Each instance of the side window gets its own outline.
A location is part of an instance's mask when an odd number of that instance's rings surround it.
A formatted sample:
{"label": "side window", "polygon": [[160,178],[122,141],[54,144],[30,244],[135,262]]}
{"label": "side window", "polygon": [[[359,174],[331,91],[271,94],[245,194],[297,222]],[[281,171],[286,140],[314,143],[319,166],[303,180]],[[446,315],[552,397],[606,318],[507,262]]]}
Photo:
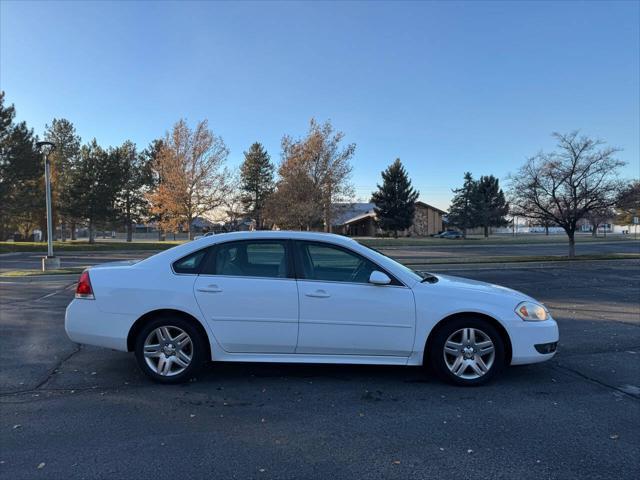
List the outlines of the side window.
{"label": "side window", "polygon": [[175,273],[184,274],[197,274],[204,258],[207,252],[207,249],[202,249],[186,256],[180,259],[173,263],[173,269]]}
{"label": "side window", "polygon": [[301,242],[300,245],[301,261],[305,278],[314,280],[359,283],[368,283],[371,272],[377,269],[376,265],[372,262],[359,255],[334,246],[320,244]]}
{"label": "side window", "polygon": [[284,278],[288,277],[288,264],[285,243],[276,241],[245,241],[225,243],[218,246],[213,257],[202,270],[202,274],[215,275]]}

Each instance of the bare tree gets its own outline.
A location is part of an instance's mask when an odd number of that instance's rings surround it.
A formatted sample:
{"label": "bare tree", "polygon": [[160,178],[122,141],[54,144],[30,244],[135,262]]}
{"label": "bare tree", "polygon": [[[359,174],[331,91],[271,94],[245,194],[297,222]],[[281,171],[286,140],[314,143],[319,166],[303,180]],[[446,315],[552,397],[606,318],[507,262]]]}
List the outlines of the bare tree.
{"label": "bare tree", "polygon": [[192,131],[182,118],[174,126],[171,132],[166,134],[157,157],[154,161],[152,167],[157,178],[157,187],[149,196],[152,213],[159,217],[161,226],[166,231],[175,230],[180,227],[188,232],[192,239],[192,223],[195,218],[210,212],[223,204],[229,189],[227,180],[228,174],[224,166],[229,151],[221,138],[216,136],[208,128],[207,120],[200,121]]}
{"label": "bare tree", "polygon": [[576,131],[566,134],[553,133],[558,142],[558,151],[549,153],[541,153],[529,159],[510,180],[510,195],[515,214],[541,222],[555,223],[564,229],[569,239],[569,257],[575,257],[575,234],[578,222],[592,212],[604,210],[614,205],[620,184],[617,178],[617,170],[625,163],[615,158],[618,149],[604,146],[604,142],[580,135]]}
{"label": "bare tree", "polygon": [[[608,220],[615,218],[615,212],[612,207],[607,207],[602,209],[594,210],[585,215],[585,217],[589,222],[592,228],[592,236],[597,237],[598,228],[602,225],[608,222]],[[606,227],[604,230],[605,237],[606,235]]]}
{"label": "bare tree", "polygon": [[[238,172],[236,171],[230,176],[228,184],[228,194],[225,196],[222,207],[224,210],[224,219],[230,224],[233,231],[237,230],[241,221],[244,219],[247,214],[245,206],[246,204],[246,197],[242,185],[242,181]],[[259,224],[257,220],[255,220],[255,229],[259,229]]]}
{"label": "bare tree", "polygon": [[[282,163],[279,170],[280,175],[284,182],[278,185],[277,192],[285,192],[289,195],[299,195],[304,205],[300,212],[308,217],[306,221],[309,228],[313,214],[309,202],[314,202],[326,231],[331,232],[336,203],[341,202],[353,196],[354,190],[350,180],[352,168],[350,161],[355,151],[355,144],[340,145],[344,137],[344,132],[336,132],[329,121],[322,124],[311,118],[308,135],[301,139],[295,140],[289,136],[285,136],[282,141]],[[282,199],[275,198],[274,204],[282,204]],[[287,175],[291,172],[297,176]]]}

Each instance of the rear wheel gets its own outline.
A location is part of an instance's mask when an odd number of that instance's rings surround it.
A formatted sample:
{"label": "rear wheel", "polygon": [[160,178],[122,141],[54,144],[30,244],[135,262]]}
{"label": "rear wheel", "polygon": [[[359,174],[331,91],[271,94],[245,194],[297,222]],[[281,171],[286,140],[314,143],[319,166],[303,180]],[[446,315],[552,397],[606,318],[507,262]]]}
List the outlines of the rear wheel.
{"label": "rear wheel", "polygon": [[206,348],[201,334],[190,322],[180,317],[162,316],[151,321],[141,329],[136,339],[135,354],[138,364],[145,374],[154,380],[163,383],[179,383],[187,380],[195,375],[204,363]]}
{"label": "rear wheel", "polygon": [[437,375],[444,380],[458,385],[471,386],[485,383],[495,376],[504,366],[505,360],[505,348],[502,338],[495,328],[487,321],[479,318],[461,318],[447,322],[436,331],[430,346],[429,357],[430,363]]}

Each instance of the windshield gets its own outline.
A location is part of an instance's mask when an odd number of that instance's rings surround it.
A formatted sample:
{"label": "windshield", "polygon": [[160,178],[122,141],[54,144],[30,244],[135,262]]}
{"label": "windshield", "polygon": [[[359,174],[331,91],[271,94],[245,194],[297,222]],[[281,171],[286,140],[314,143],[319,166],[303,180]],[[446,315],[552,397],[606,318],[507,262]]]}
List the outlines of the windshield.
{"label": "windshield", "polygon": [[361,244],[363,246],[374,253],[375,255],[380,256],[392,261],[401,268],[408,274],[414,277],[416,281],[421,281],[429,280],[435,278],[434,276],[428,273],[412,269],[402,264],[396,260],[388,256],[376,249],[367,245]]}

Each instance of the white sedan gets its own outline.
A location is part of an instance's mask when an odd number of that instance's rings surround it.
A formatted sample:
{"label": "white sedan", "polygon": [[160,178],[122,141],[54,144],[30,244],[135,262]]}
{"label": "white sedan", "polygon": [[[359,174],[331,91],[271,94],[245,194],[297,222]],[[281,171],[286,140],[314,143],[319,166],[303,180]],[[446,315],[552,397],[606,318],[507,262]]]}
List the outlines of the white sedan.
{"label": "white sedan", "polygon": [[375,251],[345,237],[320,233],[259,231],[215,235],[177,246],[134,264],[107,264],[89,269],[82,274],[74,298],[66,310],[65,328],[68,335],[75,342],[134,352],[141,369],[154,380],[170,384],[190,379],[206,361],[329,363],[406,365],[428,365],[443,379],[462,385],[484,384],[506,365],[537,363],[552,358],[558,342],[558,326],[543,305],[525,294],[500,286],[443,275],[433,275],[416,272]]}

